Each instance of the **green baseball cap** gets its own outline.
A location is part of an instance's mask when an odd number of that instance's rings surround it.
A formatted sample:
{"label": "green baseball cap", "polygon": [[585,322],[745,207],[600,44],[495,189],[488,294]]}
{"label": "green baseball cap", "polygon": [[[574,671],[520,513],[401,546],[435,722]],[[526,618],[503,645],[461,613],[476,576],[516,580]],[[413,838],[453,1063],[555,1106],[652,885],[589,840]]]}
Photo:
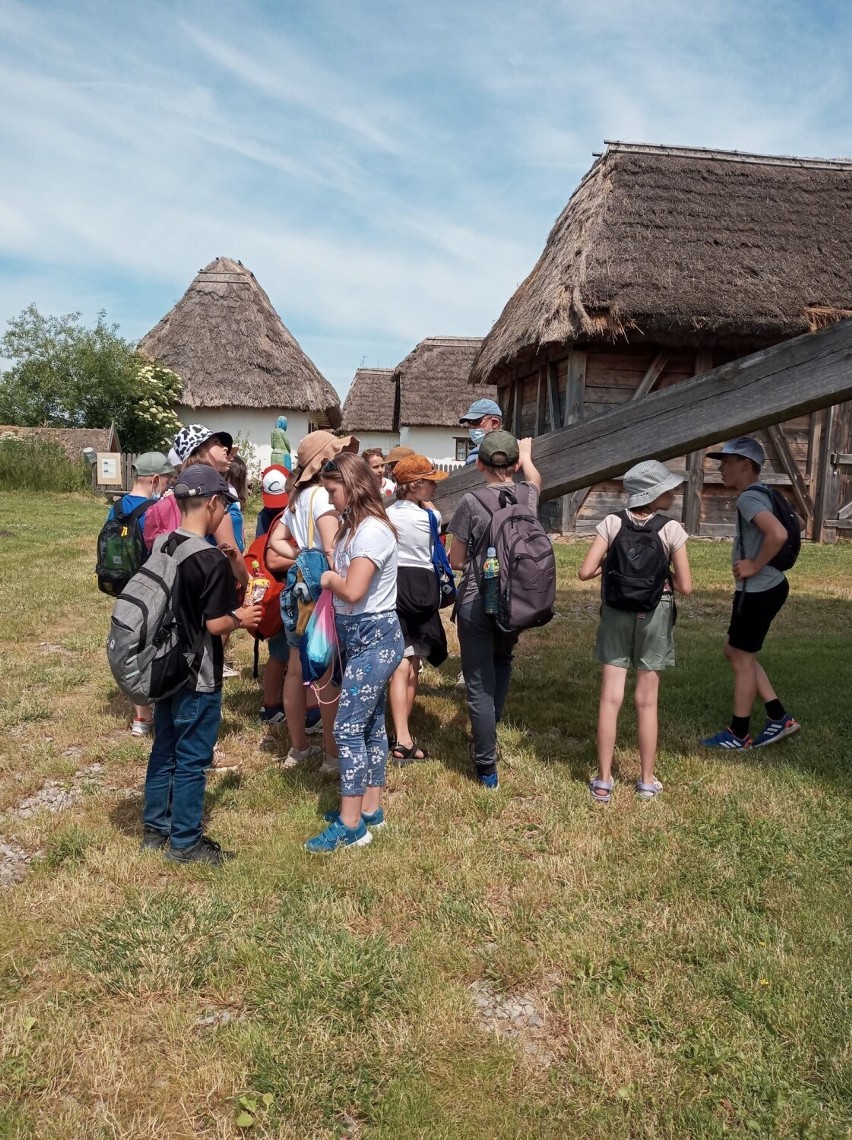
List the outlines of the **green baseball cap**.
{"label": "green baseball cap", "polygon": [[165,454],[157,451],[150,451],[137,456],[132,465],[133,470],[137,476],[144,477],[159,475],[169,475],[173,474],[173,468]]}
{"label": "green baseball cap", "polygon": [[479,446],[477,458],[481,460],[485,465],[495,468],[504,468],[513,466],[518,463],[519,457],[518,440],[509,431],[497,430],[486,434]]}

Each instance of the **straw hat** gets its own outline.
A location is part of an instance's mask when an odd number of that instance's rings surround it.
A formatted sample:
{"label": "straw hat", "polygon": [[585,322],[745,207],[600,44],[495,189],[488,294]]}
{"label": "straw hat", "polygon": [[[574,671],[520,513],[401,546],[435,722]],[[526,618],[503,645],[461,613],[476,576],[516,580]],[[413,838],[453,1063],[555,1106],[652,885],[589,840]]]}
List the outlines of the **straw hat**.
{"label": "straw hat", "polygon": [[406,484],[424,480],[439,482],[448,477],[448,473],[435,469],[431,460],[421,454],[414,453],[399,460],[396,464],[394,470],[394,479],[399,484]]}
{"label": "straw hat", "polygon": [[340,438],[325,430],[317,430],[304,437],[298,445],[296,456],[296,465],[287,486],[291,488],[310,481],[326,461],[343,451],[358,453],[360,441],[353,435]]}

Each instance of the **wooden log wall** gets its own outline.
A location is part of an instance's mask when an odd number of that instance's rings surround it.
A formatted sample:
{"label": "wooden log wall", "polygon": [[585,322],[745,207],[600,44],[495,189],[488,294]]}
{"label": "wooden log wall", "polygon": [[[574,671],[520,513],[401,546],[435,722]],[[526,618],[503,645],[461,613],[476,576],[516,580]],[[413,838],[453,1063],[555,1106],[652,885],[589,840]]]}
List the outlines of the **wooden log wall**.
{"label": "wooden log wall", "polygon": [[[681,382],[743,355],[746,349],[732,351],[667,348],[652,344],[602,346],[590,344],[570,349],[562,358],[535,362],[497,392],[509,428],[518,436],[535,436],[610,411],[613,407]],[[852,467],[832,469],[831,456],[852,449],[852,403],[798,418],[755,433],[767,451],[764,480],[781,488],[808,523],[807,535],[818,541],[831,541],[844,527],[825,527],[852,498]],[[735,527],[734,497],[722,485],[717,462],[705,458],[709,448],[668,461],[668,466],[689,476],[682,493],[677,496],[671,513],[682,519],[689,533],[711,537],[732,537]],[[565,533],[590,534],[606,514],[625,505],[620,481],[611,481],[578,491],[542,505],[542,517],[549,528]],[[649,454],[653,454],[653,441],[649,439]]]}

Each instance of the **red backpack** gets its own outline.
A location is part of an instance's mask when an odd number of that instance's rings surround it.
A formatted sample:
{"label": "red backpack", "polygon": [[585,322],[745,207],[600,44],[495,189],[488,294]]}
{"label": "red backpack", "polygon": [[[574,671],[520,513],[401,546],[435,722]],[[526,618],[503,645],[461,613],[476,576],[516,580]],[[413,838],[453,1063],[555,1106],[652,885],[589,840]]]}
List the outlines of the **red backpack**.
{"label": "red backpack", "polygon": [[[280,605],[280,593],[285,583],[268,570],[266,563],[266,553],[269,540],[281,517],[283,510],[274,517],[267,531],[255,539],[242,555],[250,577],[259,574],[267,577],[270,584],[260,604],[262,612],[261,620],[253,635],[260,640],[267,639],[282,631],[283,627]],[[254,569],[254,563],[258,564],[259,570]]]}

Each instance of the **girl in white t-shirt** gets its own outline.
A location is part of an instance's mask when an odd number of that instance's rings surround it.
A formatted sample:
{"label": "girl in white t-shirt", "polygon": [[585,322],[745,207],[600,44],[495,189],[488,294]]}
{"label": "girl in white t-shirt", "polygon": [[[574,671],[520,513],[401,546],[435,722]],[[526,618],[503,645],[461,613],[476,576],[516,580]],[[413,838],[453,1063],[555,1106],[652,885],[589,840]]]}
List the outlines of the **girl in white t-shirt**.
{"label": "girl in white t-shirt", "polygon": [[329,813],[327,829],[306,842],[307,851],[325,854],[343,846],[368,844],[372,837],[369,827],[383,826],[384,817],[380,802],[385,781],[388,743],[384,719],[387,683],[403,657],[403,638],[396,612],[397,534],[387,515],[375,480],[362,457],[342,453],[324,464],[321,477],[333,507],[341,517],[333,552],[333,569],[322,574],[321,585],[334,595],[336,626],[344,668],[335,731],[340,763],[341,806],[338,813]]}
{"label": "girl in white t-shirt", "polygon": [[[295,468],[288,483],[290,498],[268,545],[286,560],[294,560],[302,550],[321,550],[330,561],[339,519],[320,478],[322,465],[346,448],[358,449],[355,438],[340,439],[321,429],[303,438],[298,447]],[[286,768],[295,767],[314,757],[320,750],[309,746],[306,733],[306,697],[299,648],[304,635],[285,631],[289,654],[283,690],[285,716],[292,744],[282,764]],[[334,726],[337,705],[334,692],[322,679],[319,686],[325,694],[320,705],[325,753],[320,769],[322,776],[336,776],[338,768]]]}
{"label": "girl in white t-shirt", "polygon": [[[658,729],[658,690],[661,670],[674,665],[674,599],[667,586],[657,606],[648,613],[630,612],[602,604],[595,653],[603,668],[597,734],[598,774],[590,783],[591,796],[599,803],[609,803],[613,794],[612,763],[616,739],[618,714],[623,701],[628,667],[636,668],[635,704],[637,709],[640,776],[635,788],[638,798],[655,799],[664,788],[654,774]],[[646,460],[630,469],[622,479],[628,496],[627,511],[631,521],[641,526],[652,520],[656,512],[671,508],[675,490],[684,480],[656,460]],[[671,584],[682,596],[692,593],[691,573],[686,550],[687,533],[678,521],[668,520],[657,533],[671,571]],[[609,514],[596,526],[597,534],[579,570],[578,577],[585,581],[601,575],[610,547],[623,526],[619,514]]]}

